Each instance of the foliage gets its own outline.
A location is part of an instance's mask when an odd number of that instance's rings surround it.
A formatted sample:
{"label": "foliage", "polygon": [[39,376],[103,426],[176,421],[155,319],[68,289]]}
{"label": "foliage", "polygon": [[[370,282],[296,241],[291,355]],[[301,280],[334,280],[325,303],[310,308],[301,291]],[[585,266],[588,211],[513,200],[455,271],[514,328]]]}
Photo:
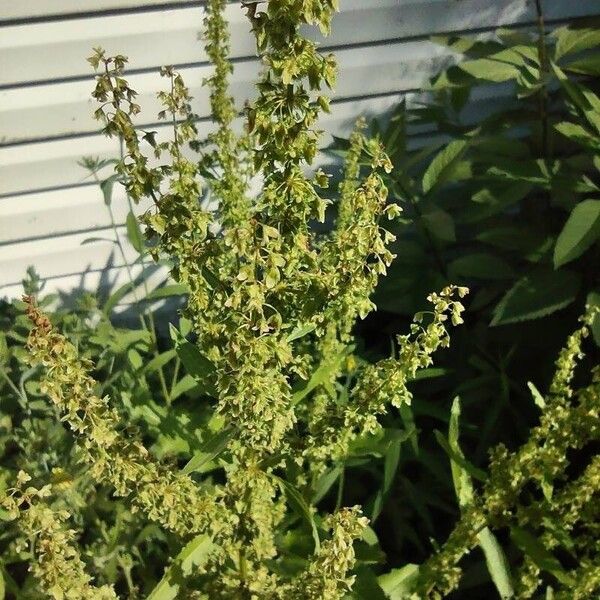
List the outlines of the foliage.
{"label": "foliage", "polygon": [[[167,83],[159,116],[172,125],[169,140],[136,128],[134,120],[140,109],[124,76],[127,59],[96,49],[89,61],[98,72],[94,94],[105,133],[122,139],[125,157],[115,163],[115,175],[99,183],[110,212],[113,184],[123,184],[132,203],[151,202],[138,224],[134,205],[127,219],[127,234],[143,268],[148,257],[169,268],[172,281],[152,293],[130,272],[130,281],[102,302],[86,295],[71,311],[52,311],[32,272],[23,301],[7,307],[0,340],[1,480],[3,532],[0,579],[14,598],[237,598],[242,599],[443,598],[462,584],[469,594],[472,560],[463,558],[479,545],[491,580],[502,597],[532,597],[541,586],[547,596],[591,598],[600,586],[596,540],[597,514],[600,389],[597,367],[590,381],[574,384],[574,370],[598,313],[590,307],[559,357],[546,397],[530,384],[542,417],[516,451],[496,446],[487,469],[473,464],[460,418],[464,406],[486,406],[477,394],[507,390],[509,357],[502,357],[500,385],[480,375],[461,387],[438,384],[447,369],[431,368],[433,352],[449,346],[448,324],[462,325],[466,288],[449,282],[462,279],[478,291],[468,310],[481,336],[492,317],[502,326],[492,302],[522,319],[543,316],[571,304],[581,311],[580,290],[594,281],[583,262],[596,240],[593,176],[587,173],[595,161],[533,159],[538,139],[550,141],[551,72],[559,81],[590,151],[596,98],[553,63],[568,53],[587,49],[565,29],[554,52],[533,40],[508,61],[498,46],[456,41],[470,59],[457,67],[474,80],[480,59],[493,80],[511,77],[544,107],[542,122],[527,141],[510,139],[509,144],[528,146],[535,174],[520,171],[492,154],[508,142],[492,117],[475,132],[450,123],[439,104],[415,111],[417,121],[430,118],[453,137],[431,160],[432,149],[407,151],[405,107],[381,136],[368,137],[361,119],[345,148],[346,160],[337,192],[322,169],[310,169],[318,149],[317,118],[330,107],[323,89],[335,85],[335,59],[300,34],[309,25],[327,33],[336,7],[335,0],[247,2],[248,16],[264,66],[256,100],[244,108],[245,130],[237,134],[236,110],[228,91],[228,39],[223,0],[209,0],[204,36],[215,73],[207,79],[216,131],[200,140],[185,83],[172,67],[161,69]],[[516,254],[465,252],[472,232],[509,227],[515,207],[539,196],[548,210],[565,211],[553,205],[555,176],[573,199],[572,215],[542,244]],[[356,336],[356,322],[370,323],[376,301],[389,310],[385,286],[377,286],[392,264],[389,287],[401,301],[394,311],[417,313],[383,358]],[[438,499],[437,506],[458,517],[446,541],[431,549],[405,511],[415,509],[426,523],[437,492],[451,482],[458,500]],[[419,566],[392,552],[381,523],[388,523],[390,509],[424,557]],[[187,298],[179,320],[162,336],[150,303],[176,294]],[[110,320],[115,306],[131,292],[141,320],[137,329],[121,327]],[[405,458],[414,457],[444,483],[412,485]],[[460,224],[455,217],[456,200],[479,197],[480,217]],[[400,295],[393,254],[420,273]],[[454,102],[466,96],[450,72],[439,78],[442,93]],[[447,436],[431,427],[418,433],[423,409],[449,423]],[[445,398],[460,392],[448,414],[423,394],[423,383]],[[411,246],[434,257],[435,270],[406,255]],[[535,292],[542,278],[545,292],[556,290],[541,304]],[[443,454],[431,454],[426,435],[434,435]],[[219,201],[215,209],[201,200],[206,189]],[[89,157],[84,162],[94,176],[102,165]],[[458,353],[476,342],[459,338]],[[249,193],[254,179],[262,181],[258,195]],[[450,523],[431,534],[445,538]],[[521,264],[535,266],[520,278]],[[399,204],[387,202],[390,187]],[[314,227],[327,219],[330,229]]]}
{"label": "foliage", "polygon": [[[430,363],[433,351],[449,343],[444,321],[448,312],[458,324],[462,307],[452,286],[430,296],[433,307],[430,318],[420,318],[399,342],[399,357],[368,365],[352,360],[351,326],[375,307],[368,297],[394,256],[386,248],[393,238],[379,221],[397,216],[398,208],[387,203],[381,172],[391,166],[378,141],[354,135],[355,156],[366,152],[372,164],[364,180],[350,160],[342,197],[346,212],[330,235],[315,234],[310,221],[323,220],[328,200],[316,191],[327,187],[328,177],[321,171],[305,174],[317,151],[316,118],[328,105],[326,97],[309,95],[335,83],[335,61],[298,33],[301,24],[313,24],[328,32],[334,2],[289,2],[249,7],[249,17],[265,67],[256,101],[246,109],[247,129],[240,137],[231,129],[235,111],[227,92],[228,48],[222,0],[211,1],[206,24],[207,50],[216,69],[208,81],[217,132],[199,141],[186,86],[172,67],[161,70],[170,87],[158,96],[164,108],[158,117],[172,122],[172,139],[160,142],[152,132],[138,132],[132,120],[140,109],[123,75],[127,59],[96,49],[89,62],[99,71],[94,95],[106,135],[122,138],[126,156],[115,164],[116,177],[100,184],[110,207],[111,187],[118,180],[134,203],[149,197],[155,206],[143,216],[145,243],[131,215],[127,220],[129,239],[136,250],[159,261],[168,258],[172,277],[188,296],[180,328],[172,328],[172,346],[158,353],[155,327],[141,319],[142,330],[116,334],[117,343],[132,337],[149,345],[132,351],[132,370],[125,369],[106,387],[91,375],[100,370],[59,321],[53,323],[30,294],[23,299],[30,326],[25,360],[42,373],[35,392],[52,400],[50,415],[58,416],[75,438],[65,464],[64,455],[33,473],[7,471],[5,517],[16,522],[9,535],[16,550],[9,562],[32,559],[33,588],[54,597],[113,597],[122,577],[106,578],[99,566],[94,571],[98,586],[86,572],[86,544],[76,545],[77,533],[69,527],[100,492],[129,518],[129,531],[155,522],[168,540],[211,540],[187,580],[183,573],[189,551],[182,550],[181,577],[168,572],[150,595],[205,594],[212,598],[341,598],[349,591],[356,559],[352,541],[362,536],[367,523],[358,507],[338,509],[326,516],[309,505],[322,474],[349,453],[353,440],[379,433],[378,415],[411,401],[405,381]],[[163,460],[155,442],[147,449],[144,438],[160,440],[163,427],[173,414],[179,415],[189,460],[184,468]],[[145,590],[143,556],[134,543],[127,546],[127,593],[133,597]],[[53,483],[47,472],[59,468],[69,483],[79,477],[89,497],[75,502],[71,491]],[[174,390],[188,376],[198,389],[196,402],[173,407]],[[220,202],[213,212],[198,202],[203,178]],[[250,177],[261,175],[263,188],[257,198],[249,195]],[[188,374],[178,384],[177,368],[171,369],[172,349]],[[313,553],[295,548],[309,531],[314,543]],[[118,360],[126,347],[93,358]],[[153,430],[147,413],[156,403],[158,418]],[[156,397],[152,384],[156,372],[164,398]],[[147,362],[143,359],[153,343],[157,354]],[[130,395],[147,392],[139,407]],[[128,416],[141,411],[137,428]],[[94,529],[84,531],[94,548]],[[96,173],[99,165],[87,159],[89,169]],[[60,426],[61,439],[71,439]],[[166,386],[166,373],[175,384]]]}
{"label": "foliage", "polygon": [[[593,124],[598,105],[592,67],[598,62],[598,35],[595,23],[582,21],[546,33],[542,19],[537,32],[500,30],[493,39],[482,41],[476,37],[438,37],[434,40],[462,54],[459,61],[433,78],[429,89],[402,102],[387,119],[374,119],[370,131],[381,139],[395,168],[384,178],[391,195],[404,211],[391,229],[397,238],[390,248],[398,255],[373,298],[379,310],[357,328],[365,345],[362,350],[372,360],[387,352],[387,339],[406,327],[406,318],[423,307],[423,294],[452,280],[473,290],[464,315],[466,323],[453,337],[452,348],[438,359],[439,368],[426,372],[413,384],[415,391],[412,416],[419,431],[418,442],[402,448],[397,475],[381,506],[378,491],[365,494],[377,520],[374,526],[391,561],[397,565],[424,560],[432,550],[426,539],[441,543],[447,534],[447,520],[456,511],[448,502],[452,492],[452,481],[439,466],[450,449],[439,429],[449,427],[452,397],[460,396],[463,415],[463,443],[468,451],[473,474],[482,475],[489,448],[502,441],[513,448],[524,442],[537,418],[526,385],[532,381],[543,390],[552,378],[551,364],[562,342],[587,303],[597,304],[599,243],[595,209],[598,195],[597,150],[590,142],[599,135]],[[483,564],[476,553],[465,560],[467,572],[463,587],[465,597],[481,592]],[[336,138],[331,154],[348,156],[349,141]],[[407,414],[385,422],[390,429],[406,421]],[[581,127],[587,132],[585,138],[563,135]],[[600,322],[597,317],[590,327],[598,343]],[[585,368],[597,363],[598,351],[593,349]],[[375,481],[384,479],[380,470]]]}

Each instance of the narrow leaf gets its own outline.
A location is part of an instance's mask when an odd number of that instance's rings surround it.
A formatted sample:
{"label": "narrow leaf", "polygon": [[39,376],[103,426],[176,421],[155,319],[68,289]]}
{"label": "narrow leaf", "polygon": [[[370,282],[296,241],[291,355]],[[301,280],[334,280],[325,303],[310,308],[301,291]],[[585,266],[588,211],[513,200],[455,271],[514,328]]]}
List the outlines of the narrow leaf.
{"label": "narrow leaf", "polygon": [[593,200],[589,199],[581,202],[574,207],[557,240],[554,252],[554,266],[558,267],[571,261],[583,254],[600,236],[600,200]]}
{"label": "narrow leaf", "polygon": [[556,38],[555,55],[555,61],[567,55],[580,52],[600,45],[600,30],[596,29],[590,29],[572,28],[568,26],[559,28],[552,33],[552,36]]}
{"label": "narrow leaf", "polygon": [[575,300],[580,284],[580,275],[564,270],[555,271],[541,270],[529,275],[524,276],[514,284],[504,296],[494,310],[494,315],[490,325],[494,326],[509,324],[543,317],[565,307]]}
{"label": "narrow leaf", "polygon": [[185,367],[188,373],[198,379],[204,380],[209,375],[215,371],[215,365],[201,353],[197,346],[188,341],[184,341],[177,346],[176,349],[178,355]]}
{"label": "narrow leaf", "polygon": [[419,572],[419,565],[415,564],[408,564],[400,568],[393,569],[389,572],[381,575],[378,578],[379,585],[390,600],[402,600],[410,596],[414,589],[414,585],[416,584]]}
{"label": "narrow leaf", "polygon": [[[596,344],[596,345],[600,347],[600,314],[597,313],[595,316],[591,326],[592,335]],[[596,306],[600,307],[600,292],[593,291],[589,293],[586,299],[586,304],[592,306]]]}
{"label": "narrow leaf", "polygon": [[320,541],[317,528],[311,511],[307,503],[299,491],[290,483],[275,475],[270,475],[278,484],[285,495],[291,508],[307,523],[311,530],[316,554],[320,551]]}
{"label": "narrow leaf", "polygon": [[323,499],[328,492],[338,479],[344,468],[338,465],[327,471],[318,479],[314,487],[314,494],[311,502],[316,505],[322,499]]}
{"label": "narrow leaf", "polygon": [[160,369],[173,359],[176,355],[175,349],[171,349],[159,354],[152,359],[144,366],[143,371],[144,374],[148,374],[156,371]]}
{"label": "narrow leaf", "polygon": [[180,597],[180,587],[186,577],[188,577],[201,566],[206,563],[214,548],[214,544],[207,535],[202,534],[191,540],[181,551],[166,571],[163,577],[147,598],[147,600],[173,600]]}
{"label": "narrow leaf", "polygon": [[537,388],[532,382],[528,381],[527,385],[532,395],[534,402],[540,409],[544,409],[546,405],[545,399],[544,398]]}
{"label": "narrow leaf", "polygon": [[325,364],[321,364],[314,372],[307,383],[292,394],[292,402],[294,405],[298,403],[320,385],[328,381],[332,373],[336,371],[339,367],[346,354],[343,352],[336,357],[336,360],[332,361],[327,360]]}
{"label": "narrow leaf", "polygon": [[110,206],[112,199],[112,193],[114,184],[118,179],[118,174],[114,174],[109,177],[105,180],[100,183],[100,187],[103,194],[104,202],[106,206]]}
{"label": "narrow leaf", "polygon": [[462,158],[469,144],[469,140],[455,140],[451,142],[436,155],[428,167],[423,176],[422,185],[424,193],[428,193],[452,178],[453,170]]}
{"label": "narrow leaf", "polygon": [[171,284],[156,289],[151,292],[146,296],[145,300],[155,300],[175,296],[180,296],[185,295],[189,293],[189,289],[186,285],[180,284]]}
{"label": "narrow leaf", "polygon": [[478,533],[478,538],[479,544],[484,553],[488,570],[502,600],[506,600],[514,598],[514,591],[511,579],[510,568],[505,553],[490,529],[486,527]]}
{"label": "narrow leaf", "polygon": [[487,474],[483,470],[476,467],[463,457],[454,452],[445,436],[438,430],[434,430],[434,434],[439,444],[449,457],[461,467],[469,474],[476,479],[480,481],[485,482],[487,478]]}
{"label": "narrow leaf", "polygon": [[316,329],[316,324],[308,324],[303,326],[297,327],[289,333],[286,339],[289,343],[290,342],[303,337],[307,335]]}
{"label": "narrow leaf", "polygon": [[[473,501],[473,486],[467,470],[451,457],[450,462],[453,482],[459,505],[462,509]],[[455,454],[463,460],[465,459],[459,444],[459,432],[460,402],[459,397],[455,397],[453,401],[449,423],[448,440],[449,447]]]}
{"label": "narrow leaf", "polygon": [[105,316],[109,316],[112,312],[115,307],[126,295],[135,289],[135,286],[129,282],[121,286],[110,295],[102,307],[102,311]]}
{"label": "narrow leaf", "polygon": [[107,242],[112,244],[116,244],[117,242],[116,240],[108,238],[98,237],[90,237],[83,240],[80,245],[86,245],[94,243],[103,242]]}
{"label": "narrow leaf", "polygon": [[[502,599],[514,598],[514,594],[508,562],[502,548],[489,528],[486,527],[477,534],[480,547],[484,553],[488,570],[493,581]],[[467,507],[474,500],[474,492],[472,482],[468,471],[451,457],[451,469],[455,490],[461,510]],[[455,454],[464,460],[464,455],[459,445],[460,413],[460,400],[457,396],[453,402],[449,424],[448,439],[449,446]]]}
{"label": "narrow leaf", "polygon": [[511,279],[515,274],[513,269],[505,260],[494,254],[480,252],[478,253],[468,254],[455,259],[448,266],[449,275],[452,280],[458,278],[472,278],[488,280],[500,280]]}
{"label": "narrow leaf", "polygon": [[452,242],[456,240],[455,225],[453,218],[449,213],[439,208],[435,208],[423,214],[422,219],[425,226],[429,232],[439,240]]}
{"label": "narrow leaf", "polygon": [[173,401],[183,394],[192,390],[193,389],[198,387],[198,384],[195,378],[190,375],[185,375],[172,389],[170,395],[170,400]]}
{"label": "narrow leaf", "polygon": [[516,526],[511,527],[511,537],[516,545],[542,570],[552,574],[560,582],[568,586],[573,586],[575,582],[571,576],[566,573],[557,558],[547,550],[541,542],[533,535],[524,529]]}
{"label": "narrow leaf", "polygon": [[207,440],[200,449],[188,462],[182,469],[182,474],[189,474],[193,472],[202,472],[202,468],[207,464],[213,461],[227,446],[238,430],[234,427],[229,427],[218,432]]}

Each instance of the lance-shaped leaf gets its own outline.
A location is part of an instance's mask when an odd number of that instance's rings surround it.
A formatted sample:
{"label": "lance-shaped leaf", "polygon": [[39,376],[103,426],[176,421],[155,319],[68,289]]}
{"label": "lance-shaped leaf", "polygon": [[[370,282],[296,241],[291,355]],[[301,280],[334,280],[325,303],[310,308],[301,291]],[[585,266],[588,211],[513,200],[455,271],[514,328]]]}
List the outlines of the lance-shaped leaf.
{"label": "lance-shaped leaf", "polygon": [[214,548],[212,540],[206,535],[202,534],[191,540],[181,551],[166,571],[163,577],[151,592],[146,600],[173,600],[177,598],[182,598],[180,588],[186,577],[189,577],[195,570],[206,562]]}

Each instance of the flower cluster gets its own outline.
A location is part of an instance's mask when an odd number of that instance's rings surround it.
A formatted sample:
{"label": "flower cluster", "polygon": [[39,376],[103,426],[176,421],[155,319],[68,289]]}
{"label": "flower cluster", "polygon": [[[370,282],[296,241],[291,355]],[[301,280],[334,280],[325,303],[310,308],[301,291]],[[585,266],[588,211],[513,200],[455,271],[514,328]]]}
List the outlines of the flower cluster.
{"label": "flower cluster", "polygon": [[85,565],[81,558],[77,547],[76,532],[66,526],[70,515],[66,510],[54,510],[47,505],[45,501],[52,492],[51,485],[46,485],[39,489],[27,484],[32,478],[21,470],[17,477],[16,486],[8,491],[7,497],[3,500],[2,505],[12,518],[20,518],[21,532],[32,541],[31,549],[35,559],[31,566],[31,570],[45,592],[54,600],[110,600],[118,598],[111,586],[95,587],[85,569]]}
{"label": "flower cluster", "polygon": [[[597,495],[600,489],[599,457],[593,457],[579,477],[568,479],[569,458],[573,453],[600,439],[600,368],[593,369],[591,383],[575,392],[570,386],[578,360],[583,357],[582,344],[598,311],[590,308],[583,317],[583,325],[570,336],[556,363],[556,372],[543,407],[539,425],[533,428],[526,443],[512,454],[502,444],[492,451],[488,477],[478,498],[469,504],[444,546],[422,567],[417,597],[440,599],[457,587],[461,574],[459,562],[478,542],[477,534],[486,526],[493,528],[513,527],[534,531],[546,553],[564,544],[577,557],[580,567],[572,572],[563,572],[556,558],[558,583],[564,585],[566,597],[588,598],[599,592],[600,582],[597,575]],[[540,566],[526,555],[517,578],[519,598],[532,598],[541,584]],[[577,527],[577,541],[569,537]],[[531,489],[540,490],[532,494]]]}

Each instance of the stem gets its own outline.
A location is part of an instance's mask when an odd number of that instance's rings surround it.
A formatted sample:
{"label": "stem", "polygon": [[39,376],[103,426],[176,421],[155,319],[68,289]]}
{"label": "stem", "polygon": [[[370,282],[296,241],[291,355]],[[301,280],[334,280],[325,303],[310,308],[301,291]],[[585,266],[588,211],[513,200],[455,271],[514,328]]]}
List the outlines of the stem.
{"label": "stem", "polygon": [[179,356],[177,356],[176,359],[174,370],[171,383],[171,391],[169,395],[169,398],[172,394],[175,386],[176,385],[180,367],[181,363]]}
{"label": "stem", "polygon": [[337,493],[336,506],[335,510],[337,511],[341,508],[343,500],[343,495],[345,480],[345,469],[343,465],[340,473]]}
{"label": "stem", "polygon": [[[141,301],[136,292],[135,280],[129,263],[127,259],[123,245],[117,230],[116,222],[111,204],[109,203],[107,207],[114,236],[122,258],[132,290],[132,294],[136,305],[140,306]],[[144,309],[140,309],[139,318],[143,329],[147,331],[150,335],[153,349],[153,354],[155,357],[159,355],[154,319],[152,313],[144,314]],[[170,396],[168,392],[162,367],[159,367],[158,374],[162,392],[166,403],[170,406]],[[146,297],[149,293],[146,278],[143,276],[142,281]],[[131,211],[133,209],[129,194],[127,194],[128,204]],[[95,171],[93,174],[95,181],[100,185],[100,181]],[[120,149],[121,158],[123,158],[123,148],[121,142]],[[141,258],[141,253],[136,260],[136,264]],[[144,268],[143,262],[141,262],[142,272]],[[146,322],[145,315],[149,322]]]}
{"label": "stem", "polygon": [[239,551],[239,562],[240,590],[240,594],[243,599],[245,595],[246,589],[246,582],[248,574],[247,571],[247,563],[245,555],[241,548]]}
{"label": "stem", "polygon": [[536,11],[537,15],[538,43],[538,54],[540,65],[540,82],[541,86],[538,96],[541,132],[541,148],[544,159],[550,157],[549,139],[548,98],[548,92],[545,80],[549,70],[547,50],[545,39],[546,35],[544,17],[543,13],[542,0],[535,0]]}
{"label": "stem", "polygon": [[424,223],[424,218],[417,201],[411,194],[409,198],[412,206],[417,216],[417,225],[425,238],[430,248],[435,262],[439,270],[444,277],[447,278],[447,270],[446,265],[440,253],[430,232]]}
{"label": "stem", "polygon": [[27,403],[27,399],[12,381],[9,376],[4,369],[0,368],[0,375],[2,375],[10,387],[14,392],[20,400],[23,408],[26,408]]}

